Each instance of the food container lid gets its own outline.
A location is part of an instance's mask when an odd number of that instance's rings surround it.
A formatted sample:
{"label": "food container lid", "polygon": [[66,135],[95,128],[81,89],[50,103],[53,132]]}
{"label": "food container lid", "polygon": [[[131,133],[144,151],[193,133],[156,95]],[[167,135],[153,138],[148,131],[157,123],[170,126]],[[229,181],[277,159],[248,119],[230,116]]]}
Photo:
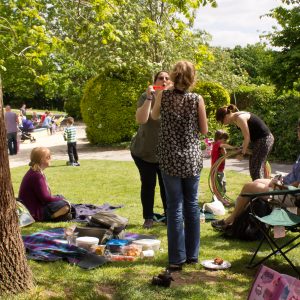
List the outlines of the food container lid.
{"label": "food container lid", "polygon": [[131,243],[142,245],[146,245],[149,246],[158,245],[160,244],[160,240],[150,239],[143,239],[139,240],[136,240]]}
{"label": "food container lid", "polygon": [[128,240],[116,239],[113,239],[109,240],[106,244],[106,245],[111,246],[123,246],[128,244],[129,242]]}
{"label": "food container lid", "polygon": [[84,237],[79,237],[76,239],[76,243],[77,242],[88,244],[98,244],[99,242],[99,238],[93,237],[83,236]]}

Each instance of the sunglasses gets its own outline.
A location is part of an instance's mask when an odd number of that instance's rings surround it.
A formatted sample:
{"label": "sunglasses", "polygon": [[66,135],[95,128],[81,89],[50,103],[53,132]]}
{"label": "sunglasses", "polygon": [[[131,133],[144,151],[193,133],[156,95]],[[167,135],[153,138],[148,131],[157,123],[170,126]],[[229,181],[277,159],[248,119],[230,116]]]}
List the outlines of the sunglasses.
{"label": "sunglasses", "polygon": [[170,80],[169,77],[161,76],[160,77],[159,75],[158,80],[166,80],[166,81]]}

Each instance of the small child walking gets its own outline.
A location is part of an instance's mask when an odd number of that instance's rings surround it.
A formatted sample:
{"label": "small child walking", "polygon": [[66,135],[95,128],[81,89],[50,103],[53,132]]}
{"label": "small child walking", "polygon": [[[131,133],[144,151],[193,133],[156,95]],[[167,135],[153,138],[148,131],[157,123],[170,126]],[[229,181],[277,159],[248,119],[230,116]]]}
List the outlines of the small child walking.
{"label": "small child walking", "polygon": [[[229,137],[229,136],[226,132],[221,130],[217,130],[214,137],[214,141],[211,154],[211,166],[213,166],[218,159],[226,154],[226,149],[234,149],[236,148],[226,143]],[[225,194],[226,192],[226,180],[224,172],[225,166],[225,159],[219,166],[217,172],[217,178],[218,184],[221,188],[223,193]]]}
{"label": "small child walking", "polygon": [[67,165],[72,166],[80,166],[80,164],[78,161],[77,147],[76,138],[76,128],[74,125],[74,118],[72,117],[68,117],[66,121],[67,125],[67,126],[64,131],[64,140],[67,141],[67,145],[69,160],[67,163]]}

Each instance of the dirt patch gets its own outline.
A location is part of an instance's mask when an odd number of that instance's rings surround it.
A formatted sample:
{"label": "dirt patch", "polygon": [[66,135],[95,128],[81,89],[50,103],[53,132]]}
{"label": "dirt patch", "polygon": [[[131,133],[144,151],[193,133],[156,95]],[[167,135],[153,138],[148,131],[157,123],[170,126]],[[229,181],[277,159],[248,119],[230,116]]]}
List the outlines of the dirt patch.
{"label": "dirt patch", "polygon": [[172,282],[172,286],[177,286],[188,285],[203,282],[205,282],[205,284],[214,284],[220,281],[220,280],[224,280],[223,276],[222,279],[217,272],[205,271],[206,270],[202,271],[198,271],[185,273],[177,272],[179,273],[172,273],[172,277],[174,278],[174,282]]}

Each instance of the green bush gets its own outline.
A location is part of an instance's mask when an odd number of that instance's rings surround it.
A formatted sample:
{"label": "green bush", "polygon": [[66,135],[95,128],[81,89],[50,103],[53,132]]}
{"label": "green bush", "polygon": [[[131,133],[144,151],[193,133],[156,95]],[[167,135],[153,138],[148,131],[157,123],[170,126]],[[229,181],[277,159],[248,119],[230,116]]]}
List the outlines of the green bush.
{"label": "green bush", "polygon": [[80,108],[80,98],[76,95],[72,95],[74,96],[70,96],[66,101],[65,99],[64,105],[64,109],[67,113],[68,115],[73,117],[76,119],[80,119],[82,118]]}
{"label": "green bush", "polygon": [[247,86],[243,85],[238,87],[238,88],[235,92],[235,100],[233,93],[231,96],[231,103],[235,103],[236,102],[237,107],[241,110],[245,110],[246,108],[251,107],[264,106],[264,104],[269,102],[270,100],[275,98],[275,88],[272,86],[263,85],[259,86],[253,85],[249,85]]}
{"label": "green bush", "polygon": [[137,99],[146,88],[147,79],[134,74],[110,72],[106,72],[88,81],[85,88],[83,97],[81,101],[81,111],[83,119],[86,125],[87,139],[93,144],[99,144],[106,145],[130,140],[137,128],[135,121],[135,115]]}
{"label": "green bush", "polygon": [[209,131],[213,134],[220,127],[217,123],[215,119],[215,113],[218,108],[230,103],[230,96],[227,90],[218,83],[210,82],[203,82],[199,81],[194,87],[193,91],[201,95],[204,99],[205,104],[206,108],[207,118],[208,116]]}

